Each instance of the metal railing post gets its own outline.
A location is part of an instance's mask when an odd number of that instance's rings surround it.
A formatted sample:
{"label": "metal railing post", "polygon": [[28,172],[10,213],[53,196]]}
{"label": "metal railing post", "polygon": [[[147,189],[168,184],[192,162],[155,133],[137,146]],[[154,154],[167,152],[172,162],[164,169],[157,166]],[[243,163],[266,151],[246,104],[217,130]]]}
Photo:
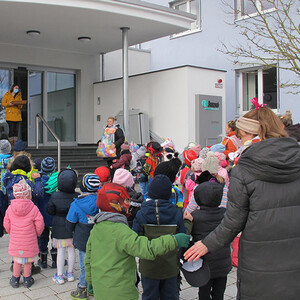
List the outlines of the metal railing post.
{"label": "metal railing post", "polygon": [[60,140],[55,133],[50,127],[46,121],[41,114],[38,113],[36,116],[36,149],[39,149],[39,119],[42,121],[45,126],[56,140],[58,149],[57,153],[58,161],[58,165],[57,167],[58,173],[61,169],[61,142]]}

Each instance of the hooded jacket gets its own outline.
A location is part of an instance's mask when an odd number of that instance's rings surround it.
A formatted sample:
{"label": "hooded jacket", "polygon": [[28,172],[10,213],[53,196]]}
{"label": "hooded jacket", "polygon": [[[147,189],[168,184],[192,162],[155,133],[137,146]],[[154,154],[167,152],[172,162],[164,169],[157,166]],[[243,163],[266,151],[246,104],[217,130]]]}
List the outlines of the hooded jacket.
{"label": "hooded jacket", "polygon": [[[162,225],[173,225],[177,226],[176,232],[172,232],[173,229],[169,232],[162,230],[161,235],[168,233],[184,233],[186,232],[181,212],[168,200],[159,199],[155,200],[152,199],[142,203],[141,208],[138,212],[133,222],[132,230],[141,235],[144,235],[144,229],[143,225],[147,224]],[[148,278],[160,280],[176,277],[179,272],[179,269],[177,265],[177,251],[173,251],[163,256],[157,257],[154,261],[142,260],[140,262],[140,271],[142,275]],[[155,227],[149,227],[149,237],[153,236],[157,236],[157,231]]]}
{"label": "hooded jacket", "polygon": [[59,191],[52,194],[50,199],[46,207],[47,213],[53,216],[52,227],[52,234],[53,238],[59,239],[63,239],[72,238],[73,234],[72,230],[66,228],[66,217],[72,202],[79,194],[75,190],[77,183],[77,176],[74,170],[70,169],[67,169],[60,172],[57,179]]}
{"label": "hooded jacket", "polygon": [[22,121],[21,110],[19,109],[21,109],[23,105],[19,105],[9,106],[9,103],[12,101],[21,101],[22,99],[21,93],[19,92],[15,95],[15,98],[9,90],[3,97],[2,104],[5,108],[6,114],[6,121]]}
{"label": "hooded jacket", "polygon": [[74,247],[81,251],[86,252],[86,247],[87,241],[89,237],[91,229],[93,228],[94,222],[93,218],[99,211],[96,205],[97,196],[96,192],[91,194],[85,194],[81,195],[76,199],[72,203],[66,218],[67,220],[66,225],[68,230],[74,232],[73,239],[73,243]]}
{"label": "hooded jacket", "polygon": [[262,296],[264,300],[294,300],[300,292],[300,228],[299,224],[300,206],[300,147],[296,141],[290,138],[271,138],[252,145],[243,152],[236,167],[232,171],[228,195],[228,201],[226,213],[222,222],[216,229],[203,240],[209,251],[214,252],[233,240],[236,235],[242,231],[239,247],[238,286],[238,299],[248,300],[257,299]]}
{"label": "hooded jacket", "polygon": [[37,207],[33,203],[30,199],[14,199],[11,203],[6,212],[4,219],[4,227],[10,236],[9,242],[8,253],[12,256],[27,258],[35,257],[39,252],[37,236],[40,236],[43,231],[44,227],[44,223],[43,218]]}

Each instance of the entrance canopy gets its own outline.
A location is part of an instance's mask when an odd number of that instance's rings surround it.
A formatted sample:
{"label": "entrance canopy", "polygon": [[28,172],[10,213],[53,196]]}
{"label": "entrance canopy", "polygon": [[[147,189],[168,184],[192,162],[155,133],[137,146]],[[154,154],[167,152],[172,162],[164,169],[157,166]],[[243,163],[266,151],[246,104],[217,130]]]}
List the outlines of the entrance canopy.
{"label": "entrance canopy", "polygon": [[[5,44],[25,46],[37,48],[52,49],[89,54],[105,53],[122,48],[122,33],[120,28],[129,26],[128,44],[133,45],[183,31],[190,28],[190,23],[194,21],[196,16],[168,8],[136,0],[47,0],[21,0],[17,1],[9,0],[1,0],[0,5],[0,44]],[[83,42],[77,39],[81,37],[91,37],[90,41]],[[25,32],[33,30],[41,33],[36,35],[30,35]]]}

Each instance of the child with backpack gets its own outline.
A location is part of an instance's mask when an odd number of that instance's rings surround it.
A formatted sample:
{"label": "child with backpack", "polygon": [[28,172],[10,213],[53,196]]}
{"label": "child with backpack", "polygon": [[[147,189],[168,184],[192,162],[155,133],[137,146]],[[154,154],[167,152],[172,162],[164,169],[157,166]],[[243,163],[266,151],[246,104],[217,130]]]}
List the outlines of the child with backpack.
{"label": "child with backpack", "polygon": [[148,177],[148,182],[150,183],[154,176],[154,173],[155,169],[157,166],[162,160],[162,153],[163,149],[159,143],[154,141],[150,141],[146,146],[147,154],[147,158],[143,167],[144,174],[145,173]]}
{"label": "child with backpack", "polygon": [[[86,275],[87,282],[93,285],[95,299],[100,300],[118,300],[123,299],[138,300],[138,291],[135,285],[136,281],[136,262],[135,257],[139,257],[152,260],[155,256],[164,254],[179,247],[187,246],[189,241],[189,236],[184,234],[170,235],[166,235],[150,241],[147,237],[139,236],[133,231],[128,226],[127,220],[129,204],[129,196],[125,188],[115,183],[107,183],[98,191],[97,202],[97,206],[101,211],[95,216],[95,224],[92,230],[87,244],[85,261]],[[120,192],[115,193],[116,189]]]}
{"label": "child with backpack", "polygon": [[[222,198],[223,190],[223,185],[217,182],[211,182],[207,181],[198,185],[194,191],[194,197],[200,209],[194,210],[190,215],[187,211],[184,216],[191,221],[185,221],[187,232],[191,233],[194,243],[203,239],[220,224],[224,216],[226,209],[219,207]],[[199,300],[206,300],[210,299],[215,300],[223,300],[224,294],[226,288],[227,276],[231,269],[230,245],[228,244],[226,247],[213,253],[209,253],[203,257],[209,265],[210,271],[210,279],[207,284],[199,288]]]}
{"label": "child with backpack", "polygon": [[94,224],[93,218],[99,211],[96,205],[97,193],[101,183],[98,176],[92,173],[85,174],[80,182],[80,189],[82,193],[73,201],[66,218],[66,228],[74,233],[73,236],[73,245],[79,252],[79,259],[80,269],[79,282],[75,291],[72,291],[70,295],[72,299],[87,299],[88,295],[88,284],[85,278],[85,270],[84,261],[86,253],[86,246],[89,236]]}
{"label": "child with backpack", "polygon": [[[132,229],[138,234],[151,238],[157,237],[166,234],[186,233],[182,215],[169,200],[172,193],[172,183],[168,177],[164,175],[156,175],[153,179],[149,186],[148,194],[149,198],[142,204],[141,209],[137,214],[134,220]],[[139,270],[142,276],[141,278],[143,289],[142,300],[153,300],[162,299],[179,300],[179,293],[177,280],[179,272],[177,261],[177,248],[173,251],[163,256],[158,257],[153,261],[145,259],[140,259]]]}
{"label": "child with backpack", "polygon": [[22,264],[24,268],[23,275],[23,283],[24,287],[28,288],[35,282],[31,275],[32,262],[36,259],[39,252],[37,238],[42,232],[44,228],[43,218],[38,209],[31,200],[31,188],[23,178],[17,183],[12,186],[14,198],[6,212],[4,219],[4,226],[7,232],[10,236],[9,243],[8,252],[12,257],[14,263],[13,266],[13,274],[10,280],[10,285],[14,288],[19,287]]}
{"label": "child with backpack", "polygon": [[[57,178],[57,183],[58,191],[52,194],[46,208],[48,214],[53,215],[52,227],[53,247],[57,249],[57,272],[53,276],[53,281],[58,284],[62,284],[65,282],[64,275],[68,281],[75,281],[73,270],[75,259],[75,250],[73,244],[73,231],[66,229],[66,217],[72,202],[79,194],[75,190],[77,183],[77,175],[75,171],[71,169],[65,169],[60,172]],[[68,253],[68,268],[64,274],[65,256],[66,250]]]}

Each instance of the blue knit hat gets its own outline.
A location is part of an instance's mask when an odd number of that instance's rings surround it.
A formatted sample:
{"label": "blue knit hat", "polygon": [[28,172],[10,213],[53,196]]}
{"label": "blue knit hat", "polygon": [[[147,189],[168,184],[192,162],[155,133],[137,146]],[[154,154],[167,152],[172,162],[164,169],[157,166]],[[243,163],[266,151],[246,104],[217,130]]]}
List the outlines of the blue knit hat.
{"label": "blue knit hat", "polygon": [[88,173],[84,175],[80,183],[80,190],[83,192],[97,192],[97,191],[99,188],[101,183],[99,177],[95,174],[92,173]]}
{"label": "blue knit hat", "polygon": [[55,171],[55,160],[51,157],[47,157],[43,159],[41,163],[41,171],[44,173],[51,173]]}
{"label": "blue knit hat", "polygon": [[19,139],[18,139],[16,143],[14,145],[13,150],[17,152],[24,151],[25,151],[26,145],[23,140]]}
{"label": "blue knit hat", "polygon": [[152,199],[161,199],[168,200],[171,198],[172,192],[172,183],[169,178],[165,175],[156,175],[151,182],[149,186],[148,192],[148,196]]}

